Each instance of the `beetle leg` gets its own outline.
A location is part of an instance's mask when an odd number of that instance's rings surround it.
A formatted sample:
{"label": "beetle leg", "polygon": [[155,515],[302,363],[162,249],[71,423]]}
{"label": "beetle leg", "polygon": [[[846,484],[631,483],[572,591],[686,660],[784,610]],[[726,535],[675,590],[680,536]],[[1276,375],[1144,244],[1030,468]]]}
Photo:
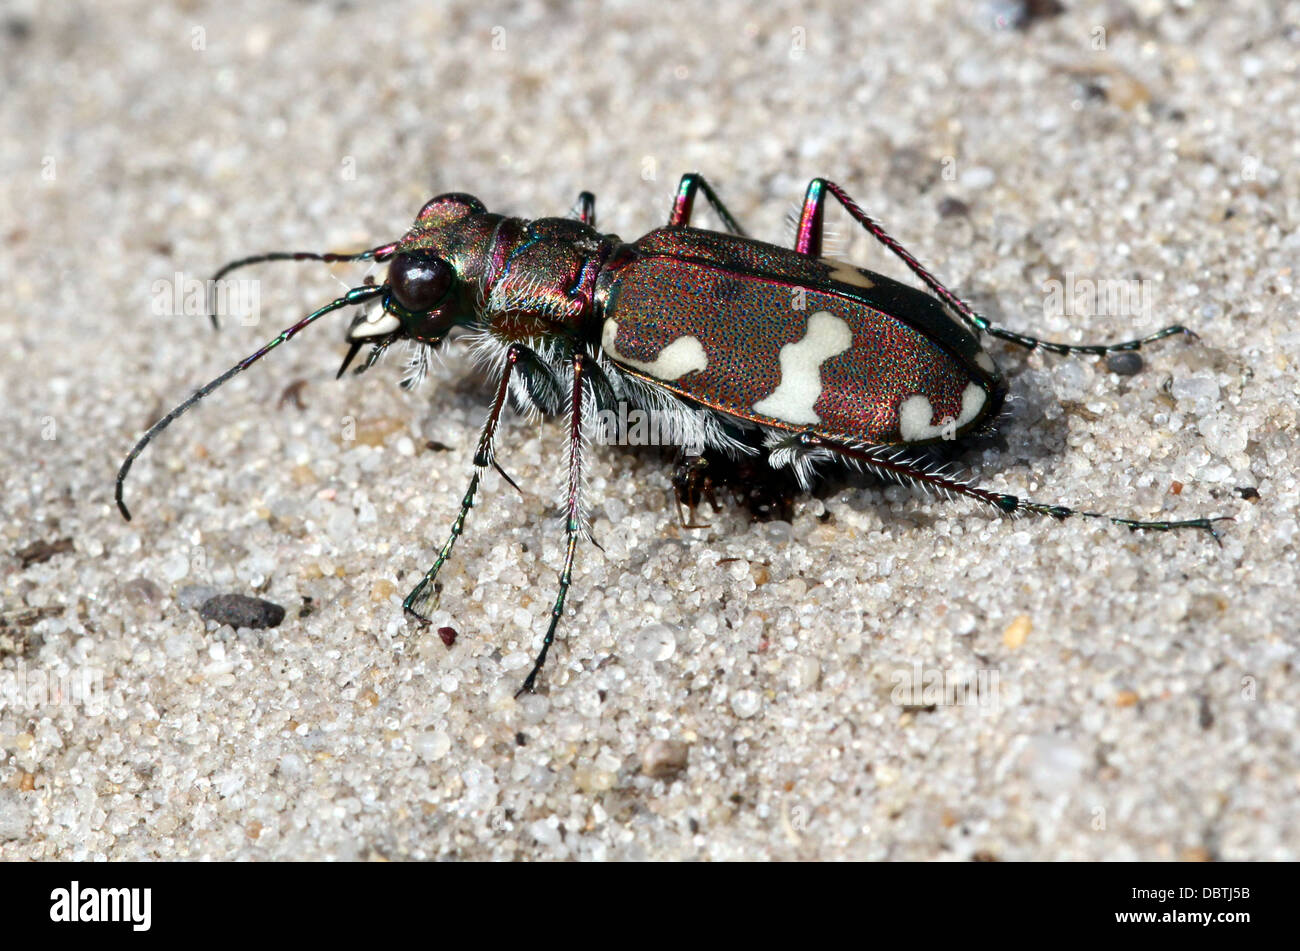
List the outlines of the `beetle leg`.
{"label": "beetle leg", "polygon": [[721,201],[702,175],[693,172],[684,174],[680,182],[668,223],[668,227],[679,227],[689,225],[694,203],[696,192],[702,192],[710,205],[721,220],[729,233],[744,237],[746,233]]}
{"label": "beetle leg", "polygon": [[592,228],[596,228],[596,210],[595,205],[596,199],[593,193],[584,190],[579,195],[575,204],[574,212],[581,223]]}
{"label": "beetle leg", "polygon": [[810,433],[802,433],[796,439],[800,448],[808,450],[827,450],[902,482],[920,483],[947,495],[962,495],[990,505],[1007,514],[1024,513],[1049,516],[1062,521],[1073,516],[1107,520],[1134,530],[1168,531],[1184,528],[1204,529],[1221,545],[1219,534],[1212,523],[1233,519],[1229,517],[1202,518],[1174,521],[1144,521],[1100,513],[1080,511],[1058,504],[1042,503],[981,488],[937,470],[929,469],[900,455],[893,447],[885,446],[858,448]]}
{"label": "beetle leg", "polygon": [[720,509],[714,490],[713,481],[708,471],[709,462],[703,455],[686,453],[683,449],[679,454],[672,480],[675,498],[683,529],[704,529],[710,526],[706,523],[696,523],[696,510],[702,500],[707,501],[716,514]]}
{"label": "beetle leg", "polygon": [[[510,379],[519,362],[532,356],[522,345],[512,344],[506,351],[504,366],[492,407],[482,429],[474,460],[474,472],[462,501],[461,508],[446,540],[433,564],[403,602],[403,609],[407,614],[421,622],[428,623],[428,617],[416,609],[431,599],[425,592],[434,582],[442,566],[449,558],[459,537],[463,532],[466,519],[471,508],[484,471],[488,465],[496,465],[494,457],[494,439],[500,417],[508,398]],[[508,482],[514,483],[506,476]]]}
{"label": "beetle leg", "polygon": [[570,409],[569,468],[566,510],[566,546],[563,564],[559,578],[559,591],[551,612],[551,618],[540,650],[531,669],[515,696],[533,691],[536,678],[544,664],[563,613],[566,597],[572,581],[572,569],[578,540],[582,532],[583,515],[581,498],[582,480],[582,450],[583,446],[582,419],[584,376],[588,357],[579,351],[572,356],[573,380]]}
{"label": "beetle leg", "polygon": [[1194,332],[1182,325],[1171,325],[1143,338],[1111,344],[1068,344],[1046,341],[994,325],[941,283],[909,252],[873,219],[838,185],[825,179],[817,178],[811,181],[806,192],[798,226],[795,251],[812,256],[821,256],[826,194],[834,196],[851,216],[893,253],[973,330],[1031,349],[1041,348],[1054,353],[1103,355],[1108,353],[1140,349],[1144,345],[1173,335],[1182,335],[1191,340],[1198,339]]}

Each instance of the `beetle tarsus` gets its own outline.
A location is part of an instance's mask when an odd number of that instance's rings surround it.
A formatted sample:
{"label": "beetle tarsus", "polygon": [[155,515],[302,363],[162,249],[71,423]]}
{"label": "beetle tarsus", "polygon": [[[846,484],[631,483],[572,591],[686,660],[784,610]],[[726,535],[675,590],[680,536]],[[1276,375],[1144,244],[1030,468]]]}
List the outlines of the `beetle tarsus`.
{"label": "beetle tarsus", "polygon": [[413,590],[403,605],[403,611],[406,616],[422,626],[426,626],[431,623],[431,619],[419,613],[413,606],[414,600],[418,597],[419,587]]}
{"label": "beetle tarsus", "polygon": [[1214,522],[1228,520],[1232,517],[1217,517],[1170,521],[1148,521],[1074,509],[1065,505],[1039,502],[982,488],[899,455],[895,447],[885,446],[857,447],[825,438],[811,432],[800,435],[800,444],[805,449],[825,449],[861,466],[900,481],[920,484],[944,494],[965,496],[992,506],[1005,514],[1024,513],[1050,517],[1060,521],[1073,517],[1106,520],[1135,530],[1170,531],[1186,528],[1205,530],[1221,545],[1219,533],[1213,526]]}

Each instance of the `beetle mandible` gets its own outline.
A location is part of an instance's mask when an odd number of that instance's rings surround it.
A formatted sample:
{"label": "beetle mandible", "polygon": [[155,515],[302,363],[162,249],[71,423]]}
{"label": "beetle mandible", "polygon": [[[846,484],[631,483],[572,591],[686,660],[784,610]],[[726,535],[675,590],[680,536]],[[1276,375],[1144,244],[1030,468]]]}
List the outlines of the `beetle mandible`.
{"label": "beetle mandible", "polygon": [[[1218,540],[1213,518],[1150,522],[1039,502],[982,488],[908,452],[909,448],[991,430],[1007,398],[1006,380],[980,342],[980,334],[1060,354],[1103,354],[1133,350],[1164,337],[1196,335],[1177,324],[1125,343],[1080,345],[1048,342],[995,326],[942,284],[835,183],[818,177],[808,185],[792,250],[749,238],[703,177],[692,172],[682,177],[667,225],[630,244],[596,230],[594,195],[579,195],[576,218],[521,219],[488,212],[477,198],[454,192],[429,200],[403,238],[356,254],[279,252],[238,259],[216,272],[213,284],[238,267],[271,260],[368,261],[388,263],[386,281],[356,287],[297,322],[174,408],[143,435],[118,470],[115,498],[124,518],[123,483],[134,461],[152,438],[199,400],[326,314],[353,305],[372,305],[351,321],[340,377],[364,345],[372,347],[360,373],[397,341],[411,341],[422,360],[458,326],[468,331],[471,351],[494,375],[495,395],[480,434],[462,506],[433,564],[403,602],[405,612],[426,623],[436,576],[462,533],[486,467],[494,466],[500,416],[511,396],[522,409],[568,416],[568,473],[564,512],[566,543],[557,594],[540,650],[519,692],[533,690],[563,615],[578,542],[587,532],[582,494],[583,434],[594,412],[621,402],[663,416],[682,445],[735,455],[764,453],[773,467],[791,467],[806,488],[818,463],[835,461],[990,505],[1002,512],[1104,519],[1138,530],[1202,529]],[[831,196],[930,289],[931,294],[822,254],[824,213]],[[725,233],[690,226],[696,196],[703,195],[725,227]]]}

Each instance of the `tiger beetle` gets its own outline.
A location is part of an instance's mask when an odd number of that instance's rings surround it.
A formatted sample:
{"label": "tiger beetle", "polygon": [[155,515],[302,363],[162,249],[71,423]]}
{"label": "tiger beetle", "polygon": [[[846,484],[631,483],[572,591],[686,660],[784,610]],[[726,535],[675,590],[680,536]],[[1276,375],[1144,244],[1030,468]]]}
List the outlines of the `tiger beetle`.
{"label": "tiger beetle", "polygon": [[[131,450],[117,474],[115,499],[124,518],[123,483],[135,459],[153,437],[202,398],[325,315],[355,305],[371,305],[351,319],[340,377],[365,345],[371,348],[361,372],[397,341],[412,342],[416,376],[455,326],[467,332],[470,353],[495,383],[495,394],[478,440],[467,491],[437,559],[402,603],[406,613],[425,624],[436,597],[434,581],[461,535],[487,467],[496,467],[497,428],[508,399],[527,413],[567,414],[569,424],[564,523],[566,542],[557,593],[540,650],[519,692],[532,691],[563,614],[579,538],[589,537],[582,494],[585,436],[593,413],[625,403],[666,417],[690,454],[679,454],[678,497],[697,491],[701,449],[731,457],[763,456],[774,469],[788,468],[806,488],[818,464],[835,462],[988,504],[1003,513],[1103,519],[1137,530],[1201,529],[1218,539],[1214,518],[1151,522],[1045,503],[982,488],[911,452],[912,448],[992,431],[1008,394],[1006,379],[980,343],[980,334],[1059,354],[1113,355],[1174,335],[1196,339],[1188,328],[1172,325],[1135,341],[1084,345],[1047,342],[994,325],[940,282],[836,184],[818,177],[807,186],[792,249],[749,238],[702,175],[683,176],[666,226],[630,243],[596,230],[595,197],[582,192],[573,217],[525,220],[488,212],[479,199],[456,192],[429,200],[403,238],[359,253],[278,252],[239,259],[218,270],[211,286],[236,268],[272,260],[387,262],[386,280],[357,286],[305,317],[203,387],[155,423]],[[823,255],[823,219],[830,197],[905,264],[933,294]],[[702,194],[721,221],[726,233],[690,226],[695,201]]]}

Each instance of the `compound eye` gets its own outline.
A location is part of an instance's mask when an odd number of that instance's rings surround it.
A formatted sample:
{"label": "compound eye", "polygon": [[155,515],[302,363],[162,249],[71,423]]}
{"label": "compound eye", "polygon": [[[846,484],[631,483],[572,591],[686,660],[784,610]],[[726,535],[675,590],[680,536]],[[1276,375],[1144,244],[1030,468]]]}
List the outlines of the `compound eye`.
{"label": "compound eye", "polygon": [[436,308],[448,291],[453,277],[452,268],[443,260],[432,254],[397,254],[390,266],[388,281],[393,296],[402,308],[413,314],[426,313]]}

